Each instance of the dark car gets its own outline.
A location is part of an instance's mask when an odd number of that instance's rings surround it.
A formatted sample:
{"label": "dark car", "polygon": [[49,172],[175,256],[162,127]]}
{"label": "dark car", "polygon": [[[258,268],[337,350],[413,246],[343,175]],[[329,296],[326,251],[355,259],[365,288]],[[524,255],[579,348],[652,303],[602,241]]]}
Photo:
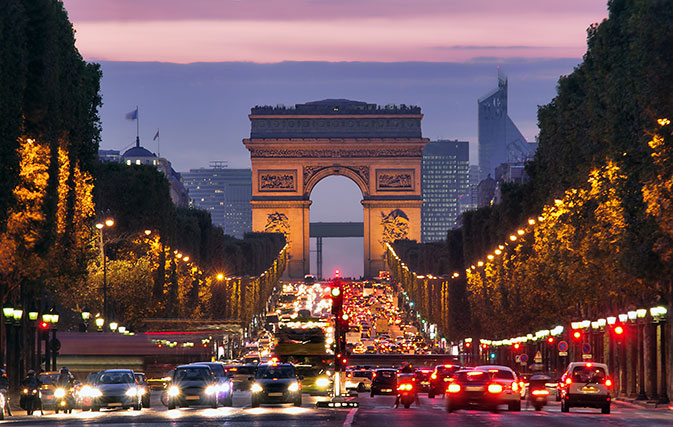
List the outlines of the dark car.
{"label": "dark car", "polygon": [[430,387],[430,377],[433,372],[434,371],[431,369],[422,368],[417,370],[415,373],[416,382],[419,392],[428,392]]}
{"label": "dark car", "polygon": [[251,407],[257,407],[261,404],[270,403],[292,403],[296,406],[301,406],[302,402],[302,387],[300,381],[301,377],[297,375],[294,365],[283,363],[281,364],[259,364],[256,374],[251,385]]}
{"label": "dark car", "polygon": [[436,395],[440,395],[444,394],[452,376],[461,369],[460,365],[446,364],[444,365],[437,365],[430,376],[428,390],[428,397],[433,399]]}
{"label": "dark car", "polygon": [[226,366],[226,370],[227,374],[231,377],[233,389],[236,390],[248,390],[250,387],[251,381],[247,378],[254,377],[257,370],[257,364],[248,364],[246,365],[232,365]]}
{"label": "dark car", "polygon": [[174,409],[181,406],[185,407],[197,405],[207,405],[213,408],[217,408],[218,404],[217,396],[218,384],[215,376],[209,366],[203,365],[181,365],[176,368],[173,373],[171,383],[167,391],[167,405],[168,409]]}
{"label": "dark car", "polygon": [[372,379],[370,395],[372,397],[378,394],[396,394],[397,378],[397,370],[393,369],[375,369],[372,375]]}
{"label": "dark car", "polygon": [[227,373],[226,366],[220,362],[197,362],[190,365],[204,365],[210,367],[218,383],[218,401],[222,403],[223,406],[233,406],[233,385],[231,375]]}
{"label": "dark car", "polygon": [[447,387],[446,405],[447,413],[455,410],[476,407],[497,411],[499,405],[507,404],[510,411],[520,411],[521,404],[518,380],[515,373],[509,367],[490,365],[488,366],[481,366],[472,370],[457,371]]}
{"label": "dark car", "polygon": [[141,372],[135,372],[134,375],[138,384],[140,390],[141,396],[141,403],[144,408],[150,408],[150,389],[145,374]]}
{"label": "dark car", "polygon": [[140,410],[142,406],[140,389],[135,378],[133,371],[128,369],[112,369],[99,372],[94,382],[91,392],[91,407],[93,411],[97,411],[103,408],[111,408],[120,407],[125,409],[132,408],[135,410]]}

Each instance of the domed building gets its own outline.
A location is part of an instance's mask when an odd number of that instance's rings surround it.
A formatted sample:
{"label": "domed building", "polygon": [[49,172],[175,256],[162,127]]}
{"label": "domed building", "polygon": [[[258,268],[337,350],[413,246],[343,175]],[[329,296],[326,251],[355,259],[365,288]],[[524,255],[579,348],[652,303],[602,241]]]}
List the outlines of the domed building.
{"label": "domed building", "polygon": [[151,152],[140,145],[139,140],[137,140],[135,147],[132,147],[122,154],[122,161],[127,165],[148,165],[157,166],[159,162],[158,156]]}

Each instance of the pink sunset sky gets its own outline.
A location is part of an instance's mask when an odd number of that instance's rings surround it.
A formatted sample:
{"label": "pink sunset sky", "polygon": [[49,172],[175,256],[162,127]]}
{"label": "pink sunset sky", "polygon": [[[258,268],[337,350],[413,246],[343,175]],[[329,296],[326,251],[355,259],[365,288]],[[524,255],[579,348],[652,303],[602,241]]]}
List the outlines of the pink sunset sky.
{"label": "pink sunset sky", "polygon": [[461,62],[479,58],[580,58],[586,50],[586,27],[607,17],[606,0],[237,0],[63,0],[75,28],[78,48],[86,60],[133,61],[155,61],[180,63],[238,61],[267,62],[294,61],[406,61]]}

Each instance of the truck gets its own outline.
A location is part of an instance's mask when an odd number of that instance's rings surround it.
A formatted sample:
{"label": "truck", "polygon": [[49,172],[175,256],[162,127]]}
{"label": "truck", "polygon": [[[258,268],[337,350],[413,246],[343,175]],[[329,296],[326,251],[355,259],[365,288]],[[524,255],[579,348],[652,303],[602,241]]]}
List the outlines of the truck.
{"label": "truck", "polygon": [[327,354],[325,344],[325,332],[320,328],[297,328],[281,327],[276,335],[277,343],[273,350],[273,356],[280,362],[293,363],[299,375],[304,376],[301,380],[303,391],[312,395],[328,395],[332,389],[333,356]]}

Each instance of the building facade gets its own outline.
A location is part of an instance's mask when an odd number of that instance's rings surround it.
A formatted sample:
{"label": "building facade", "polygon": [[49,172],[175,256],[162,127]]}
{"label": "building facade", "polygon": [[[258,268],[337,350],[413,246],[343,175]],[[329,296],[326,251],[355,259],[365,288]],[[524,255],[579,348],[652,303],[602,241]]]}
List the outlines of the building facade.
{"label": "building facade", "polygon": [[457,226],[458,218],[466,207],[465,203],[471,198],[470,185],[469,142],[453,140],[430,141],[423,150],[421,171],[422,177],[421,184],[423,203],[422,209],[421,242],[427,242],[445,240],[447,231]]}
{"label": "building facade", "polygon": [[533,157],[537,144],[528,142],[508,115],[508,80],[499,70],[498,81],[498,88],[478,100],[478,135],[479,143],[478,148],[479,156],[480,180],[495,176],[495,169],[503,163],[522,163]]}
{"label": "building facade", "polygon": [[210,213],[213,224],[220,226],[226,234],[241,238],[243,234],[252,230],[252,209],[250,203],[252,196],[252,173],[250,169],[228,169],[218,162],[212,162],[210,168],[192,169],[181,174],[185,186],[188,190],[193,205]]}

